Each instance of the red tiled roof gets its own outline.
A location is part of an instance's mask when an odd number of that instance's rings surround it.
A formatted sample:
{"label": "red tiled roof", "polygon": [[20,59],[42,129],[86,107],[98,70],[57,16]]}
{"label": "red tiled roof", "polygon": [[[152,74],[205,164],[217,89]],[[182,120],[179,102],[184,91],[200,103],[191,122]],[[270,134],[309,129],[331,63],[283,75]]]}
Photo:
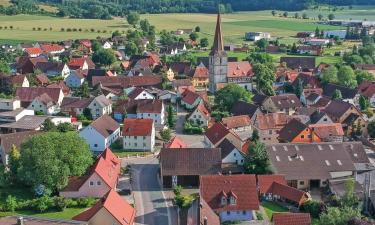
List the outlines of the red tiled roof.
{"label": "red tiled roof", "polygon": [[274,225],[311,225],[311,221],[310,214],[308,213],[273,213],[272,218]]}
{"label": "red tiled roof", "polygon": [[271,186],[268,190],[267,193],[271,193],[274,195],[276,195],[294,202],[298,204],[299,205],[303,205],[305,201],[306,201],[310,198],[311,198],[308,193],[289,186],[287,185],[281,184],[277,182],[273,182]]}
{"label": "red tiled roof", "polygon": [[375,82],[367,81],[368,80],[364,81],[359,85],[358,89],[361,95],[362,95],[366,97],[371,98],[375,93]]}
{"label": "red tiled roof", "polygon": [[25,50],[28,55],[39,55],[43,53],[42,49],[40,48],[26,48]]}
{"label": "red tiled roof", "polygon": [[245,115],[241,115],[239,116],[235,116],[223,118],[222,121],[223,125],[224,125],[229,129],[235,129],[241,127],[250,126],[251,124],[251,120],[249,116]]}
{"label": "red tiled roof", "polygon": [[12,80],[12,84],[16,86],[22,86],[23,83],[26,78],[27,80],[26,75],[13,75],[15,76],[11,76]]}
{"label": "red tiled roof", "polygon": [[91,41],[89,40],[80,40],[80,44],[87,48],[91,48],[92,44],[91,46]]}
{"label": "red tiled roof", "polygon": [[[212,175],[208,176],[200,176],[200,192],[201,196],[214,211],[218,212],[236,210],[255,210],[259,209],[259,205],[258,196],[256,189],[256,180],[255,175],[234,175],[230,176],[216,175]],[[230,204],[229,200],[225,205],[222,205],[222,196],[228,198],[232,196],[235,198],[235,204]]]}
{"label": "red tiled roof", "polygon": [[37,75],[36,76],[37,81],[42,85],[47,84],[50,82],[50,81],[46,75],[44,74],[39,74]]}
{"label": "red tiled roof", "polygon": [[252,68],[251,64],[247,61],[243,61],[239,62],[228,62],[227,77],[237,77],[248,76],[252,76],[253,74]]}
{"label": "red tiled roof", "polygon": [[158,100],[159,99],[155,100],[141,101],[134,100],[138,102],[136,112],[139,113],[154,113],[158,114],[162,113],[163,105],[163,104],[162,100]]}
{"label": "red tiled roof", "polygon": [[100,200],[91,208],[78,215],[72,218],[75,220],[82,221],[88,221],[92,218],[103,208],[104,208],[122,225],[133,225],[135,217],[135,212],[134,208],[115,191],[111,190]]}
{"label": "red tiled roof", "polygon": [[132,86],[141,87],[156,86],[160,86],[162,82],[162,77],[160,76],[153,75],[151,76],[136,76],[132,77],[120,76],[109,77],[97,76],[93,76],[92,79],[92,85],[95,86],[100,83],[104,86],[109,86],[107,87],[115,86],[119,86],[123,88],[131,87]]}
{"label": "red tiled roof", "polygon": [[209,140],[211,143],[215,145],[226,136],[229,132],[229,130],[221,123],[216,123],[208,129],[207,130],[205,133],[205,135]]}
{"label": "red tiled roof", "polygon": [[259,113],[257,116],[257,127],[262,130],[273,129],[280,129],[284,127],[288,122],[288,116],[284,113],[273,113],[265,114]]}
{"label": "red tiled roof", "polygon": [[310,124],[309,126],[314,132],[317,135],[321,138],[328,138],[332,136],[344,136],[344,132],[341,124],[339,123],[332,123],[328,124]]}
{"label": "red tiled roof", "polygon": [[198,105],[196,110],[199,110],[206,119],[209,119],[210,118],[210,114],[209,112],[202,102],[201,101]]}
{"label": "red tiled roof", "polygon": [[209,70],[205,67],[203,63],[200,64],[200,65],[195,68],[192,72],[192,77],[195,78],[208,78],[209,76]]}
{"label": "red tiled roof", "polygon": [[69,94],[70,93],[70,89],[69,88],[65,83],[65,82],[61,80],[62,81],[56,82],[58,83],[53,83],[47,86],[47,88],[61,88],[65,96]]}
{"label": "red tiled roof", "polygon": [[193,105],[195,101],[199,98],[201,98],[199,97],[201,96],[196,93],[187,89],[188,90],[186,90],[182,93],[182,97],[181,101],[182,101],[190,105]]}
{"label": "red tiled roof", "polygon": [[186,143],[181,140],[181,139],[176,136],[173,138],[172,138],[169,142],[164,145],[164,148],[176,149],[181,148],[186,148],[188,147]]}
{"label": "red tiled roof", "polygon": [[20,87],[16,89],[16,94],[14,95],[18,96],[22,103],[23,102],[31,102],[38,96],[39,96],[44,93],[48,94],[53,100],[54,102],[58,102],[60,95],[61,88],[57,88],[39,87]]}
{"label": "red tiled roof", "polygon": [[152,134],[153,122],[154,124],[153,119],[125,119],[124,122],[123,132],[123,136],[149,136]]}
{"label": "red tiled roof", "polygon": [[82,68],[85,62],[86,62],[86,58],[84,57],[80,57],[82,58],[72,58],[68,63],[69,68],[74,69],[78,69]]}
{"label": "red tiled roof", "polygon": [[57,52],[61,51],[65,49],[64,46],[61,46],[57,44],[43,44],[45,45],[41,45],[41,49],[45,52],[48,53],[53,52]]}
{"label": "red tiled roof", "polygon": [[257,175],[259,191],[261,193],[268,193],[268,191],[271,187],[273,183],[274,182],[275,182],[286,185],[287,184],[284,176],[282,175]]}

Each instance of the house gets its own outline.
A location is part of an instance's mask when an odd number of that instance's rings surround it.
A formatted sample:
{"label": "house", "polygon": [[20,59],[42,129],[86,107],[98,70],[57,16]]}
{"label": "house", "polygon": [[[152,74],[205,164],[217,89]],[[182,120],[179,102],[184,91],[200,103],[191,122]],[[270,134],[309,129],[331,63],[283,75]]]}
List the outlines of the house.
{"label": "house", "polygon": [[47,88],[60,88],[62,91],[64,95],[64,96],[68,96],[70,94],[70,90],[68,86],[67,86],[63,80],[59,80],[59,81],[52,83],[47,86]]}
{"label": "house", "polygon": [[91,113],[93,119],[96,119],[104,115],[111,115],[112,111],[112,101],[108,99],[103,95],[98,95],[100,96],[95,97],[87,107],[88,108],[90,109]]}
{"label": "house", "polygon": [[184,42],[180,42],[167,46],[161,49],[161,53],[164,54],[173,56],[174,55],[181,54],[181,53],[186,51],[187,50],[186,46]]}
{"label": "house", "polygon": [[295,69],[300,70],[307,71],[314,70],[315,68],[315,57],[282,57],[280,58],[280,62],[281,64],[285,63],[288,68],[295,70]]}
{"label": "house", "polygon": [[124,126],[122,131],[123,141],[123,149],[134,151],[149,151],[154,152],[155,142],[155,129],[154,120],[150,119],[124,119]]}
{"label": "house", "polygon": [[360,94],[361,95],[365,97],[369,100],[372,107],[375,107],[375,82],[368,81],[364,81],[359,85],[358,90]]}
{"label": "house", "polygon": [[323,53],[323,49],[321,45],[302,45],[297,47],[297,51],[299,54],[315,56],[321,56]]}
{"label": "house", "polygon": [[329,180],[333,180],[342,179],[353,176],[357,170],[355,164],[365,164],[369,162],[362,144],[358,142],[328,143],[320,142],[322,143],[288,144],[284,143],[269,145],[267,147],[267,153],[271,162],[272,167],[275,174],[283,174],[289,186],[299,189],[309,189],[323,187],[327,186]]}
{"label": "house", "polygon": [[101,199],[93,206],[89,209],[85,211],[80,214],[73,217],[74,220],[82,221],[86,221],[90,225],[133,225],[135,218],[135,209],[123,198],[114,190],[111,190]]}
{"label": "house", "polygon": [[112,49],[113,45],[113,43],[108,41],[104,41],[102,44],[102,48],[105,49]]}
{"label": "house", "polygon": [[101,153],[113,143],[120,137],[120,128],[119,124],[108,115],[103,115],[94,121],[89,125],[79,132],[80,137],[84,139],[94,153]]}
{"label": "house", "polygon": [[47,86],[50,82],[50,81],[46,75],[44,74],[39,74],[35,76],[36,79],[39,85],[37,86]]}
{"label": "house", "polygon": [[200,102],[193,112],[188,116],[188,121],[190,121],[190,123],[204,127],[208,127],[209,123],[211,119],[210,113],[207,109],[202,102]]}
{"label": "house", "polygon": [[333,122],[337,123],[341,123],[346,134],[350,134],[353,132],[357,132],[358,130],[364,135],[366,135],[368,121],[366,121],[362,114],[358,109],[358,108],[351,104],[340,100],[332,100],[324,110],[332,120]]}
{"label": "house", "polygon": [[271,34],[270,33],[258,32],[247,32],[245,35],[246,42],[247,41],[257,41],[263,39],[269,39],[271,38]]}
{"label": "house", "polygon": [[28,57],[35,58],[35,57],[39,57],[43,52],[41,48],[32,47],[30,48],[25,48],[24,51]]}
{"label": "house", "polygon": [[216,148],[211,149],[203,148],[191,148],[169,149],[163,148],[160,153],[160,176],[162,181],[163,187],[168,188],[175,187],[176,185],[180,185],[186,187],[199,187],[199,177],[203,175],[213,175],[217,174],[221,172],[221,154],[220,149]]}
{"label": "house", "polygon": [[309,128],[309,127],[298,120],[296,119],[292,119],[280,130],[278,138],[280,142],[291,143],[304,143],[317,142],[321,142],[321,138],[317,135],[316,134],[313,129]]}
{"label": "house", "polygon": [[235,116],[222,118],[222,121],[223,125],[235,132],[246,132],[244,131],[251,133],[252,131],[252,122],[250,117],[246,115],[241,115],[239,116]]}
{"label": "house", "polygon": [[186,76],[190,73],[191,69],[192,66],[190,62],[172,62],[169,66],[169,67],[167,71],[167,77],[169,81],[171,81],[175,80],[176,77],[181,77]]}
{"label": "house", "polygon": [[374,75],[375,77],[375,65],[373,64],[356,64],[355,63],[354,68],[360,70],[364,70]]}
{"label": "house", "polygon": [[346,87],[334,84],[329,83],[323,86],[323,95],[332,99],[336,90],[340,91],[342,96],[342,100],[351,104],[358,105],[359,105],[359,99],[360,95],[358,89],[353,89]]}
{"label": "house", "polygon": [[269,189],[266,191],[265,195],[265,199],[269,201],[277,201],[291,204],[298,208],[307,202],[311,200],[311,195],[307,192],[298,189],[287,185],[276,182],[273,182]]}
{"label": "house", "polygon": [[19,99],[18,98],[6,99],[1,99],[0,97],[0,112],[3,111],[13,111],[17,109],[21,108],[21,103]]}
{"label": "house", "polygon": [[288,123],[289,119],[289,117],[284,113],[270,113],[266,114],[260,113],[256,116],[254,123],[254,129],[258,132],[260,140],[264,141],[263,142],[268,144],[273,143],[278,143],[278,139],[280,130]]}
{"label": "house", "polygon": [[[234,116],[246,115],[250,117],[252,121],[253,121],[256,115],[257,113],[258,115],[259,110],[258,106],[254,104],[245,102],[243,101],[237,101],[233,106],[230,112]],[[253,100],[254,102],[254,97]]]}
{"label": "house", "polygon": [[310,123],[313,124],[330,124],[334,123],[328,115],[323,111],[318,110],[314,112],[310,115]]}
{"label": "house", "polygon": [[67,186],[58,194],[66,198],[74,198],[89,197],[100,198],[104,196],[111,190],[116,190],[116,188],[120,174],[121,160],[117,158],[117,156],[113,154],[111,150],[108,148],[100,154],[92,167],[88,169],[87,173],[81,177],[70,177]]}
{"label": "house", "polygon": [[175,149],[186,148],[188,147],[186,143],[182,140],[176,136],[174,137],[168,142],[163,144],[163,148],[168,148]]}
{"label": "house", "polygon": [[221,149],[221,153],[222,163],[224,164],[243,165],[245,158],[244,154],[231,143],[228,139],[224,139],[217,147]]}
{"label": "house", "polygon": [[248,91],[252,91],[252,78],[254,75],[252,68],[252,65],[247,61],[241,61],[239,62],[228,62],[227,67],[227,74],[226,72],[227,78],[227,82],[230,83],[234,83],[242,87]]}
{"label": "house", "polygon": [[[61,123],[71,123],[72,121],[73,120],[69,117],[51,116],[36,116],[34,115],[34,111],[28,110],[22,110],[21,113],[15,113],[18,115],[11,115],[19,118],[22,114],[23,116],[14,122],[4,123],[5,124],[0,124],[0,127],[1,133],[13,133],[25,131],[37,130],[41,130],[43,124],[47,118],[50,118],[52,122],[56,125],[60,124]],[[10,115],[11,114],[14,114],[15,111],[11,111]]]}
{"label": "house", "polygon": [[310,215],[309,213],[273,213],[272,218],[274,225],[289,225],[293,224],[298,225],[312,225]]}
{"label": "house", "polygon": [[34,70],[39,70],[44,73],[49,77],[53,77],[60,76],[64,78],[64,79],[69,76],[70,72],[70,70],[67,64],[59,62],[39,62],[37,63],[36,64]]}
{"label": "house", "polygon": [[95,67],[95,65],[89,57],[83,56],[85,57],[75,58],[71,58],[68,63],[68,66],[70,70],[85,70],[94,69]]}
{"label": "house", "polygon": [[195,92],[191,91],[187,89],[181,94],[181,105],[186,108],[186,109],[191,110],[198,106],[199,104],[202,100],[201,96]]}
{"label": "house", "polygon": [[327,30],[323,32],[323,36],[327,38],[333,38],[337,37],[341,39],[345,39],[347,36],[347,30]]}
{"label": "house", "polygon": [[151,94],[148,90],[140,87],[132,87],[127,89],[126,90],[127,96],[131,99],[138,100],[151,99],[155,99],[155,96]]}
{"label": "house", "polygon": [[91,50],[92,44],[90,40],[79,40],[79,47],[78,45],[77,50],[82,52],[85,53],[91,53]]}
{"label": "house", "polygon": [[291,115],[295,113],[298,108],[302,107],[302,105],[300,101],[296,95],[294,94],[281,94],[283,95],[278,95],[269,97],[264,101],[262,105],[264,109],[265,110],[271,113],[286,113],[287,115]]}
{"label": "house", "polygon": [[[161,88],[162,86],[162,77],[160,76],[153,75],[151,76],[136,76],[132,77],[120,76],[109,77],[95,76],[92,77],[92,86],[95,86],[101,83],[103,87],[112,87],[116,86],[122,88],[126,88],[134,86],[135,87],[152,88],[150,87]],[[88,80],[90,86],[89,74],[87,78]]]}
{"label": "house", "polygon": [[39,87],[18,87],[16,90],[15,96],[16,96],[20,99],[22,108],[23,107],[28,107],[31,103],[37,96],[41,96],[42,94],[46,94],[59,106],[60,106],[64,97],[64,96],[63,92],[61,88],[57,88]]}
{"label": "house", "polygon": [[85,109],[88,108],[89,104],[93,101],[93,98],[89,98],[71,97],[65,97],[62,102],[60,109],[61,112],[69,115],[74,117],[79,116],[83,114]]}
{"label": "house", "polygon": [[21,148],[21,144],[33,136],[41,132],[35,131],[24,131],[26,132],[21,132],[6,134],[1,134],[0,137],[0,158],[2,162],[3,166],[7,167],[8,166],[9,154],[10,154],[12,150],[12,146],[16,147],[18,151],[22,150]]}
{"label": "house", "polygon": [[53,219],[47,218],[33,217],[27,216],[21,215],[23,216],[16,215],[18,216],[9,216],[1,217],[0,220],[0,224],[5,225],[16,225],[20,224],[25,225],[57,225],[55,224],[64,225],[90,225],[86,222],[84,222],[73,220],[69,220]]}
{"label": "house", "polygon": [[42,62],[48,62],[48,59],[45,57],[40,56],[40,57],[33,58],[29,57],[22,56],[20,57],[19,57],[16,63],[16,70],[18,73],[25,74],[34,73],[35,67],[37,63]]}
{"label": "house", "polygon": [[0,124],[3,123],[10,123],[15,122],[19,120],[23,117],[27,115],[33,115],[35,114],[34,110],[30,110],[22,108],[20,108],[10,111],[4,111],[0,112]]}
{"label": "house", "polygon": [[319,137],[322,142],[343,142],[344,136],[344,132],[341,124],[339,123],[330,123],[332,124],[327,123],[325,123],[320,124],[310,124],[309,127],[314,134]]}
{"label": "house", "polygon": [[204,138],[205,143],[212,148],[217,147],[224,139],[228,139],[237,149],[242,149],[242,145],[243,145],[242,141],[238,135],[226,127],[223,123],[219,122],[214,124],[209,128],[206,130]]}
{"label": "house", "polygon": [[155,127],[159,129],[163,128],[165,123],[165,110],[164,103],[160,100],[140,100],[137,105],[136,108],[136,118],[141,119],[152,119],[154,122]]}
{"label": "house", "polygon": [[71,70],[70,75],[67,76],[65,80],[67,86],[75,88],[79,87],[84,83],[85,79],[85,72],[81,70]]}
{"label": "house", "polygon": [[40,47],[44,53],[54,55],[62,53],[65,51],[65,47],[57,44],[42,44]]}
{"label": "house", "polygon": [[60,111],[59,106],[59,104],[52,99],[47,93],[44,93],[40,95],[35,97],[34,99],[27,108],[28,109],[33,110],[36,112],[42,113],[44,115],[50,115],[58,113]]}
{"label": "house", "polygon": [[200,195],[207,203],[213,211],[219,215],[221,222],[232,221],[245,221],[256,220],[255,211],[259,209],[259,202],[256,189],[256,180],[255,175],[234,175],[230,176],[216,175],[210,175],[206,176],[201,176],[200,181]]}
{"label": "house", "polygon": [[26,76],[27,75],[15,75],[10,77],[12,85],[14,86],[12,87],[30,87],[29,81]]}
{"label": "house", "polygon": [[193,201],[191,206],[188,211],[187,220],[187,225],[220,225],[220,220],[218,216],[216,214],[210,207],[203,199],[199,197]]}
{"label": "house", "polygon": [[284,175],[273,174],[271,175],[257,175],[258,187],[259,194],[264,197],[266,193],[268,193],[269,190],[274,182],[275,182],[286,185],[287,183],[285,179]]}
{"label": "house", "polygon": [[310,45],[317,45],[324,46],[330,43],[330,39],[326,39],[312,38],[306,38],[304,41],[305,44]]}
{"label": "house", "polygon": [[190,71],[189,76],[191,77],[192,83],[194,87],[207,87],[209,82],[209,71],[207,67],[201,62],[198,66]]}

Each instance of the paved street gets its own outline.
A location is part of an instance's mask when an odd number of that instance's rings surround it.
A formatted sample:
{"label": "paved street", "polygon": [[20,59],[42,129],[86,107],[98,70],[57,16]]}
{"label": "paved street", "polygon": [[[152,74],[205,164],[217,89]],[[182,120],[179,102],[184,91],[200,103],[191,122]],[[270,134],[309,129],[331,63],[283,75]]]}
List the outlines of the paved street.
{"label": "paved street", "polygon": [[129,159],[123,159],[122,164],[124,166],[130,163],[131,165],[133,195],[135,200],[136,218],[136,224],[155,225],[172,225],[176,224],[176,212],[173,206],[171,199],[166,199],[159,182],[158,177],[158,171],[159,167],[157,158],[153,157]]}

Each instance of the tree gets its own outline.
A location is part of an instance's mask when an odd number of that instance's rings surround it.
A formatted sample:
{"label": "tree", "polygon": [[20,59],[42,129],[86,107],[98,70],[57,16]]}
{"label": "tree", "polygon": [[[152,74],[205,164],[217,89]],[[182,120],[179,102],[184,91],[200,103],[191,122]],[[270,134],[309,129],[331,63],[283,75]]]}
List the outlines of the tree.
{"label": "tree", "polygon": [[355,70],[355,74],[357,82],[358,86],[359,85],[364,81],[375,81],[375,77],[370,73],[366,71],[362,70]]}
{"label": "tree", "polygon": [[276,11],[274,10],[271,11],[272,16],[275,16],[276,15]]}
{"label": "tree", "polygon": [[83,115],[84,115],[86,119],[91,120],[93,119],[91,111],[89,108],[85,108],[83,111]]}
{"label": "tree", "polygon": [[43,122],[42,127],[42,131],[50,132],[51,131],[56,131],[56,126],[52,121],[50,118],[48,118]]}
{"label": "tree", "polygon": [[116,60],[116,58],[113,50],[111,49],[100,49],[100,50],[94,53],[92,59],[95,63],[96,63],[103,66],[109,66],[113,64]]}
{"label": "tree", "polygon": [[61,123],[57,125],[56,129],[58,130],[56,131],[63,132],[74,131],[74,129],[70,123],[66,122],[65,123]]}
{"label": "tree", "polygon": [[195,28],[195,32],[200,32],[201,30],[200,26],[196,26]]}
{"label": "tree", "polygon": [[315,37],[319,37],[320,36],[320,32],[319,27],[316,27],[315,32]]}
{"label": "tree", "polygon": [[335,19],[335,15],[333,14],[329,14],[328,17],[329,20],[334,20]]}
{"label": "tree", "polygon": [[9,74],[10,74],[11,71],[9,66],[7,62],[3,60],[0,60],[0,73]]}
{"label": "tree", "polygon": [[338,79],[338,83],[344,86],[352,88],[355,88],[357,85],[356,77],[353,70],[350,66],[342,66],[339,70],[337,75]]}
{"label": "tree", "polygon": [[260,139],[259,134],[257,129],[254,129],[251,137],[251,141],[254,142],[259,141],[259,137]]}
{"label": "tree", "polygon": [[196,41],[199,37],[199,36],[196,32],[192,32],[189,36],[189,37],[192,41]]}
{"label": "tree", "polygon": [[298,19],[299,17],[299,13],[296,12],[294,15],[294,18]]}
{"label": "tree", "polygon": [[141,30],[145,33],[148,33],[150,30],[151,25],[147,19],[143,19],[145,20],[140,20],[140,26]]}
{"label": "tree", "polygon": [[204,38],[200,39],[200,46],[203,48],[205,48],[209,46],[209,42],[207,38]]}
{"label": "tree", "polygon": [[18,178],[27,186],[37,187],[42,184],[47,189],[54,191],[62,190],[68,183],[68,178],[72,176],[81,176],[85,173],[87,169],[92,163],[92,154],[86,142],[80,138],[78,134],[74,132],[61,133],[53,132],[50,132],[34,136],[33,136],[22,145],[22,153],[20,159],[20,167],[18,173]]}
{"label": "tree", "polygon": [[332,99],[337,100],[341,100],[342,98],[342,94],[340,90],[336,89],[333,94],[332,97]]}
{"label": "tree", "polygon": [[342,208],[334,207],[328,207],[327,209],[327,213],[324,213],[320,215],[319,225],[347,225],[349,220],[356,218],[360,218],[360,213],[358,210],[347,207]]}
{"label": "tree", "polygon": [[269,44],[269,42],[265,39],[263,38],[255,42],[255,44],[261,51],[265,51],[267,47]]}
{"label": "tree", "polygon": [[94,40],[90,43],[92,43],[92,51],[96,52],[100,50],[102,47],[102,45],[98,42],[100,41]]}
{"label": "tree", "polygon": [[369,100],[365,97],[361,95],[359,99],[360,110],[361,109],[363,111],[367,110],[370,106],[370,104]]}
{"label": "tree", "polygon": [[373,120],[369,122],[367,129],[368,129],[368,133],[371,138],[375,138],[375,120]]}
{"label": "tree", "polygon": [[298,98],[302,98],[301,97],[303,94],[303,83],[302,79],[298,78],[298,83],[295,89],[295,93]]}
{"label": "tree", "polygon": [[271,168],[271,164],[266,151],[266,146],[262,143],[260,141],[256,141],[255,143],[250,144],[249,149],[248,147],[248,152],[245,157],[244,167],[245,171],[245,173],[250,174],[268,174],[272,172]]}
{"label": "tree", "polygon": [[284,17],[288,17],[288,12],[286,10],[283,14]]}
{"label": "tree", "polygon": [[230,111],[233,106],[236,102],[241,100],[247,102],[251,102],[252,95],[247,90],[240,86],[236,84],[230,83],[223,88],[216,92],[215,97],[215,104],[219,110],[226,111],[226,112]]}
{"label": "tree", "polygon": [[171,138],[171,131],[168,127],[167,129],[164,129],[160,131],[161,138],[165,141],[169,141]]}
{"label": "tree", "polygon": [[137,25],[140,19],[140,15],[136,12],[130,12],[126,17],[128,23],[134,27]]}
{"label": "tree", "polygon": [[175,115],[173,107],[170,103],[167,108],[167,121],[169,128],[173,128],[175,124]]}
{"label": "tree", "polygon": [[320,22],[323,18],[323,15],[321,14],[320,15],[319,13],[318,18]]}
{"label": "tree", "polygon": [[352,179],[350,179],[346,181],[345,186],[345,193],[343,197],[340,200],[341,207],[346,207],[357,208],[358,204],[359,204],[359,200],[354,191],[355,183],[356,182]]}
{"label": "tree", "polygon": [[260,63],[263,64],[271,64],[273,63],[273,59],[271,55],[267,53],[261,52],[252,52],[250,55],[246,60],[250,62],[252,64]]}
{"label": "tree", "polygon": [[5,203],[4,207],[6,211],[14,212],[16,210],[17,206],[17,201],[16,197],[11,196],[13,195],[8,195],[5,201]]}
{"label": "tree", "polygon": [[131,56],[137,54],[139,51],[138,46],[133,42],[127,42],[125,46],[125,53],[127,56]]}
{"label": "tree", "polygon": [[292,48],[291,46],[291,51],[290,52],[294,54],[296,54],[298,51],[298,47],[297,49],[296,43],[293,43]]}
{"label": "tree", "polygon": [[303,19],[308,19],[309,18],[307,14],[305,13],[303,13],[302,16]]}
{"label": "tree", "polygon": [[274,72],[268,66],[264,64],[263,64],[258,63],[253,65],[253,71],[256,76],[257,89],[262,92],[266,95],[271,96],[275,95],[275,93],[273,89],[273,83],[275,80]]}
{"label": "tree", "polygon": [[327,84],[328,83],[337,83],[338,81],[337,75],[338,71],[336,67],[335,66],[331,66],[327,68],[323,71],[323,74],[322,79],[323,83]]}
{"label": "tree", "polygon": [[14,183],[16,181],[18,168],[19,168],[20,153],[16,146],[13,144],[11,148],[10,155],[9,153],[8,166],[9,170],[7,176],[8,180],[10,183]]}

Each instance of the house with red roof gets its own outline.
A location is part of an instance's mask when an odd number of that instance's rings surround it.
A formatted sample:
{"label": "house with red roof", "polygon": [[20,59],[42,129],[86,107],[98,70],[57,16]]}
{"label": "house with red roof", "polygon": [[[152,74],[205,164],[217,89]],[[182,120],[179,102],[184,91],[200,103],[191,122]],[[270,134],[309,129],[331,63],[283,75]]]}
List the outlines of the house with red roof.
{"label": "house with red roof", "polygon": [[92,49],[91,51],[92,44],[90,40],[84,39],[83,40],[79,40],[79,45],[77,49],[79,50],[77,51],[80,51],[84,53],[91,53]]}
{"label": "house with red roof", "polygon": [[229,129],[230,129],[235,132],[244,132],[248,131],[251,132],[252,128],[252,123],[251,118],[247,115],[238,115],[240,116],[236,116],[226,117],[222,119],[222,123]]}
{"label": "house with red roof", "polygon": [[200,176],[200,195],[203,200],[207,202],[211,209],[219,215],[221,222],[232,221],[248,221],[256,219],[255,211],[259,209],[259,202],[257,193],[256,180],[255,175],[233,175],[229,176],[217,175]]}
{"label": "house with red roof", "polygon": [[83,70],[94,69],[95,67],[95,65],[89,57],[85,56],[78,58],[71,58],[68,63],[68,67],[72,70]]}
{"label": "house with red roof", "polygon": [[108,115],[103,115],[97,119],[88,126],[81,130],[79,134],[81,138],[83,138],[89,146],[91,150],[95,153],[101,153],[113,143],[120,137],[120,125]]}
{"label": "house with red roof", "polygon": [[116,189],[118,178],[120,174],[121,162],[115,154],[108,148],[100,154],[97,159],[95,163],[87,172],[84,176],[78,177],[70,177],[69,180],[68,185],[60,192],[60,196],[70,198],[91,197],[100,198],[104,196],[110,191]]}
{"label": "house with red roof", "polygon": [[132,119],[128,118],[124,120],[124,126],[122,131],[123,141],[123,149],[129,150],[140,151],[149,151],[153,152],[155,144],[155,127],[153,119]]}
{"label": "house with red roof", "polygon": [[24,51],[26,54],[28,56],[32,58],[39,57],[43,52],[41,48],[31,47],[33,48],[25,48]]}
{"label": "house with red roof", "polygon": [[261,113],[258,113],[255,118],[254,125],[254,129],[258,131],[259,137],[261,141],[268,144],[273,143],[278,143],[278,139],[280,130],[287,124],[289,120],[289,116],[284,113],[269,113],[265,114]]}
{"label": "house with red roof", "polygon": [[165,143],[164,142],[163,148],[171,148],[173,149],[186,148],[188,147],[186,143],[182,140],[176,136],[172,138],[169,142]]}
{"label": "house with red roof", "polygon": [[59,104],[52,99],[47,93],[43,93],[43,94],[36,96],[34,99],[27,108],[28,109],[33,110],[36,112],[43,113],[41,114],[48,115],[52,115],[57,113],[60,111],[59,106]]}
{"label": "house with red roof", "polygon": [[42,44],[40,48],[41,48],[43,52],[49,54],[53,55],[63,53],[65,51],[65,47],[57,44]]}
{"label": "house with red roof", "polygon": [[188,89],[186,89],[181,95],[181,105],[185,107],[186,109],[191,110],[198,106],[198,105],[202,100],[201,96],[195,92]]}
{"label": "house with red roof", "polygon": [[192,82],[192,83],[194,86],[195,87],[207,87],[209,82],[209,71],[207,67],[201,62],[195,69],[191,70],[189,75],[190,75]]}
{"label": "house with red roof", "polygon": [[360,94],[361,95],[368,98],[372,107],[375,107],[375,82],[369,81],[364,81],[359,85],[358,89]]}
{"label": "house with red roof", "polygon": [[276,182],[273,182],[272,184],[266,192],[265,195],[267,200],[278,201],[289,203],[299,207],[308,201],[311,200],[311,195],[307,192],[303,191],[287,185]]}
{"label": "house with red roof", "polygon": [[273,213],[272,218],[274,225],[311,225],[311,218],[309,213]]}
{"label": "house with red roof", "polygon": [[131,99],[137,100],[150,99],[155,99],[155,95],[154,97],[147,89],[139,87],[131,87],[127,89],[126,88],[127,96]]}
{"label": "house with red roof", "polygon": [[258,190],[261,196],[262,195],[267,194],[269,190],[274,182],[275,182],[286,185],[287,183],[284,175],[273,174],[271,175],[257,175],[258,186]]}
{"label": "house with red roof", "polygon": [[17,74],[19,75],[10,76],[11,84],[12,82],[13,87],[30,87],[30,84],[28,79],[26,75],[25,75]]}
{"label": "house with red roof", "polygon": [[214,124],[209,128],[206,130],[204,140],[207,145],[213,148],[216,147],[221,144],[221,142],[225,140],[223,139],[228,139],[237,149],[241,149],[244,144],[239,136],[235,133],[226,127],[223,123],[219,122]]}
{"label": "house with red roof", "polygon": [[208,127],[209,123],[211,120],[211,115],[207,108],[204,106],[203,102],[200,102],[193,112],[188,116],[188,120],[190,123],[204,127]]}
{"label": "house with red roof", "polygon": [[56,104],[60,106],[64,97],[64,96],[63,92],[61,88],[38,87],[37,87],[20,87],[16,89],[16,93],[15,96],[16,96],[20,99],[22,107],[27,108],[35,98],[42,95],[43,94],[47,94]]}
{"label": "house with red roof", "polygon": [[133,225],[135,218],[135,209],[123,198],[115,191],[111,190],[100,200],[92,207],[78,215],[74,216],[72,220],[83,221],[87,221],[89,225]]}

